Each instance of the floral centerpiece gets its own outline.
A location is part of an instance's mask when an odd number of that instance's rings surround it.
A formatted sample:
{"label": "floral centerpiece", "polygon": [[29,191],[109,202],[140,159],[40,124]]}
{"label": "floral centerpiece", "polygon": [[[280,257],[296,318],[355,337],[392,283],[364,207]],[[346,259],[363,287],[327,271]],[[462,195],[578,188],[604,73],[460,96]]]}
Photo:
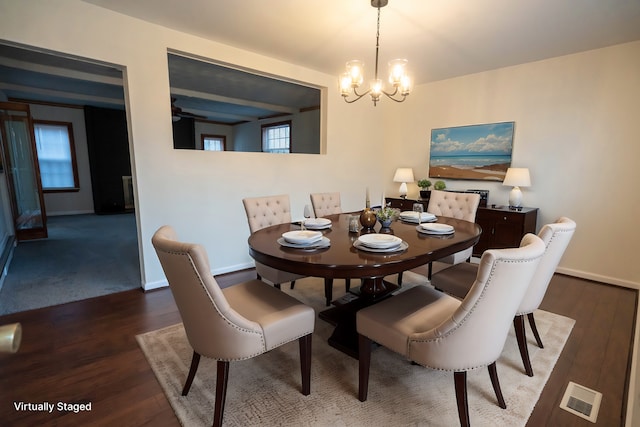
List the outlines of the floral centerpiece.
{"label": "floral centerpiece", "polygon": [[397,209],[386,206],[376,211],[376,216],[378,220],[384,228],[388,228],[393,220],[399,215],[399,210]]}

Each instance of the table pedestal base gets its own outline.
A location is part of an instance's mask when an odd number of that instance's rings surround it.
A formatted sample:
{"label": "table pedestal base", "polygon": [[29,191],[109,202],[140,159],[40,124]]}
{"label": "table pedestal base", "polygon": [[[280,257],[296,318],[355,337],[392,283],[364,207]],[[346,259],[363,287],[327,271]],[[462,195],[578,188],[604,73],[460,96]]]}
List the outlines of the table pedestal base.
{"label": "table pedestal base", "polygon": [[356,314],[358,310],[375,304],[391,296],[391,292],[399,288],[395,284],[385,281],[381,278],[374,279],[363,279],[362,285],[358,288],[351,290],[350,293],[339,299],[331,303],[335,306],[319,313],[319,318],[335,326],[334,330],[328,341],[329,345],[356,359],[359,359],[358,344],[358,337],[356,325]]}

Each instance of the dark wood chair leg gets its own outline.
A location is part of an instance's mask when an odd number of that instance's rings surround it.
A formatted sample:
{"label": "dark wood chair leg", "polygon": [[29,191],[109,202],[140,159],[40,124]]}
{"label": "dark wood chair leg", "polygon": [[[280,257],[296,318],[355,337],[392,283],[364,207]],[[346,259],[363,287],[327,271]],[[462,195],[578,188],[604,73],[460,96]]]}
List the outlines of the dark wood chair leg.
{"label": "dark wood chair leg", "polygon": [[199,364],[200,358],[200,354],[194,351],[192,357],[191,365],[186,382],[182,391],[182,396],[186,396],[189,391],[196,373]]}
{"label": "dark wood chair leg", "polygon": [[498,401],[499,406],[503,409],[506,409],[506,404],[503,397],[500,386],[496,366],[496,362],[494,362],[488,366],[489,373],[492,385]]}
{"label": "dark wood chair leg", "polygon": [[346,279],[345,280],[345,291],[348,292],[349,292],[350,288],[350,279],[348,278]]}
{"label": "dark wood chair leg", "polygon": [[470,427],[470,421],[469,417],[467,396],[466,375],[466,370],[461,372],[454,372],[454,381],[456,396],[460,425],[463,427]]}
{"label": "dark wood chair leg", "polygon": [[515,332],[519,349],[524,366],[526,374],[531,377],[533,376],[533,372],[532,367],[530,361],[526,339],[526,334],[524,320],[524,315],[516,315],[513,322],[514,324]]}
{"label": "dark wood chair leg", "polygon": [[428,273],[427,277],[430,281],[432,277],[432,270],[433,268],[432,263],[429,263],[428,266]]}
{"label": "dark wood chair leg", "polygon": [[281,284],[277,283],[274,283],[274,287],[278,289],[281,289]]}
{"label": "dark wood chair leg", "polygon": [[544,348],[544,347],[537,329],[535,321],[534,314],[532,313],[528,313],[527,317],[533,333],[539,348]]}
{"label": "dark wood chair leg", "polygon": [[324,280],[325,292],[326,306],[330,306],[332,298],[332,294],[333,280],[332,278],[325,278]]}
{"label": "dark wood chair leg", "polygon": [[295,281],[296,280],[290,282],[290,289],[294,289],[295,285]]}
{"label": "dark wood chair leg", "polygon": [[312,341],[312,334],[309,334],[298,339],[299,343],[300,361],[301,368],[302,390],[302,394],[306,396],[310,394],[310,385],[311,363]]}
{"label": "dark wood chair leg", "polygon": [[358,397],[361,402],[363,402],[367,400],[371,356],[372,340],[365,336],[358,334],[359,338],[358,342],[359,348],[358,347],[359,355],[359,386]]}
{"label": "dark wood chair leg", "polygon": [[402,285],[403,273],[404,272],[399,272],[401,273],[398,273],[397,283],[399,287]]}
{"label": "dark wood chair leg", "polygon": [[215,405],[213,427],[221,427],[222,425],[225,404],[229,370],[229,361],[217,361],[217,369],[216,390]]}
{"label": "dark wood chair leg", "polygon": [[262,280],[262,277],[260,276],[261,275],[256,273],[257,280]]}

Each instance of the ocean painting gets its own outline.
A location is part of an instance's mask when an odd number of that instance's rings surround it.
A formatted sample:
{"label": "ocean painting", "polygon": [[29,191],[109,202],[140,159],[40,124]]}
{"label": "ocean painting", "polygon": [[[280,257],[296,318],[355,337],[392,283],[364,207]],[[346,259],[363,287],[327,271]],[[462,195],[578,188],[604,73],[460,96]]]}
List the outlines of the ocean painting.
{"label": "ocean painting", "polygon": [[497,123],[435,129],[431,130],[429,177],[438,178],[503,181],[506,171],[510,167],[513,143],[514,122]]}

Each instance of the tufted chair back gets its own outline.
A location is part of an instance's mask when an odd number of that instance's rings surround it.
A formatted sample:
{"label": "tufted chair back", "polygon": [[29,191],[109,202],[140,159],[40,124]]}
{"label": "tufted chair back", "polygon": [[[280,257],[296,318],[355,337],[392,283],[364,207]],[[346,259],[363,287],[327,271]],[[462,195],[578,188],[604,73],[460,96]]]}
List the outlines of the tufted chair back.
{"label": "tufted chair back", "polygon": [[476,214],[480,199],[480,195],[473,193],[462,193],[434,190],[432,189],[427,211],[437,216],[444,216],[475,222]]}
{"label": "tufted chair back", "polygon": [[291,221],[290,203],[288,195],[277,195],[264,197],[248,198],[243,199],[243,202],[247,217],[250,230],[253,233],[263,228],[273,225],[282,224]]}
{"label": "tufted chair back", "polygon": [[[288,195],[277,195],[264,197],[248,198],[242,199],[251,233],[255,232],[269,226],[291,222],[290,203]],[[273,283],[276,287],[280,287],[280,283],[291,282],[292,289],[296,280],[305,276],[303,276],[280,270],[274,268],[258,262],[255,262],[258,279],[265,279]]]}
{"label": "tufted chair back", "polygon": [[[445,216],[465,220],[471,222],[475,222],[476,214],[480,199],[480,195],[473,193],[462,193],[434,190],[432,189],[427,211],[437,216]],[[472,256],[473,250],[473,246],[464,250],[446,257],[437,261],[454,265],[467,260]]]}
{"label": "tufted chair back", "polygon": [[333,192],[331,193],[316,193],[310,194],[310,197],[314,212],[315,217],[318,218],[329,215],[342,213],[340,194],[339,192]]}

